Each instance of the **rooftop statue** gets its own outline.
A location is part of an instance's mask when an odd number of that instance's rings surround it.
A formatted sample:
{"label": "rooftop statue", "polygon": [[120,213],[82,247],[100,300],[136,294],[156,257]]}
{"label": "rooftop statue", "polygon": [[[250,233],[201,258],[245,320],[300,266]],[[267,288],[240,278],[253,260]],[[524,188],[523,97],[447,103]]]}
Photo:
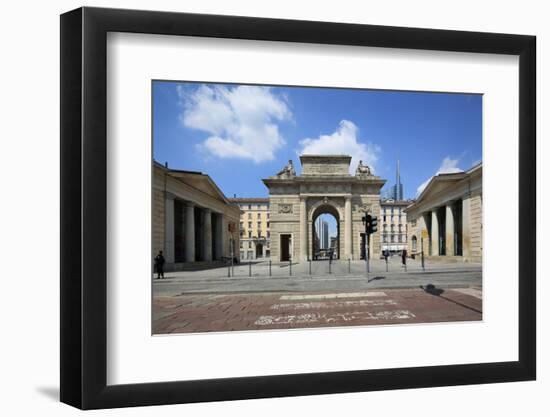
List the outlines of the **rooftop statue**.
{"label": "rooftop statue", "polygon": [[296,175],[292,160],[289,160],[287,165],[275,175],[278,177],[281,178],[286,178],[295,177]]}
{"label": "rooftop statue", "polygon": [[355,175],[358,176],[372,176],[371,170],[369,166],[365,165],[364,166],[361,159],[358,164]]}

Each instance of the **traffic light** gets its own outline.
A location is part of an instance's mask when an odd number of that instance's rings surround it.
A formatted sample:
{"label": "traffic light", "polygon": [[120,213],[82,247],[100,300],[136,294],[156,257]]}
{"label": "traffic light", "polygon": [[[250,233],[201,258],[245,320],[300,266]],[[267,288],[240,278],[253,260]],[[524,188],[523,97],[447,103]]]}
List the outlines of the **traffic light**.
{"label": "traffic light", "polygon": [[370,234],[377,232],[377,218],[376,216],[372,216],[370,222]]}

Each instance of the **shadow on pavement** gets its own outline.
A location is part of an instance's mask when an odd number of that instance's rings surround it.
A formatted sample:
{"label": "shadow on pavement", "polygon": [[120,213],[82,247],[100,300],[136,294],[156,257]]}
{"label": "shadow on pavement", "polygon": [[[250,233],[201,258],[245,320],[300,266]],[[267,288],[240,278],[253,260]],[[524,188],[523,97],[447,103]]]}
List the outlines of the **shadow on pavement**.
{"label": "shadow on pavement", "polygon": [[482,315],[482,311],[479,310],[459,302],[446,297],[442,295],[444,292],[444,290],[440,288],[435,287],[433,284],[429,284],[424,287],[425,286],[420,286],[420,288],[429,294],[440,297],[440,298],[453,303],[462,307],[478,313]]}

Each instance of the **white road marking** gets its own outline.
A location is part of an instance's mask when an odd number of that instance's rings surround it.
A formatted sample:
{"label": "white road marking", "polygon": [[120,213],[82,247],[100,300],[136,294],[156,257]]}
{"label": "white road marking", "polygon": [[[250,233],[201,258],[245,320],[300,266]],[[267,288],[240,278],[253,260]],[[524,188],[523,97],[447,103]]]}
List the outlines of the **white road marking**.
{"label": "white road marking", "polygon": [[386,293],[379,291],[370,291],[368,292],[340,293],[328,294],[316,294],[294,295],[284,295],[280,297],[280,300],[303,300],[316,299],[320,300],[329,299],[348,298],[371,297],[385,297]]}
{"label": "white road marking", "polygon": [[474,288],[457,288],[452,290],[454,291],[468,295],[472,296],[479,299],[482,299],[482,290]]}
{"label": "white road marking", "polygon": [[303,309],[331,309],[351,307],[369,306],[370,307],[374,306],[397,305],[397,302],[391,299],[387,300],[351,300],[341,301],[323,302],[319,301],[295,303],[290,303],[274,304],[269,308],[273,310],[292,309],[296,310]]}
{"label": "white road marking", "polygon": [[416,317],[413,313],[407,310],[396,310],[394,311],[385,311],[374,313],[363,311],[364,312],[341,313],[326,314],[316,313],[308,313],[296,315],[261,315],[254,323],[259,326],[272,325],[303,324],[328,323],[348,322],[358,320],[377,320],[400,319],[410,319]]}

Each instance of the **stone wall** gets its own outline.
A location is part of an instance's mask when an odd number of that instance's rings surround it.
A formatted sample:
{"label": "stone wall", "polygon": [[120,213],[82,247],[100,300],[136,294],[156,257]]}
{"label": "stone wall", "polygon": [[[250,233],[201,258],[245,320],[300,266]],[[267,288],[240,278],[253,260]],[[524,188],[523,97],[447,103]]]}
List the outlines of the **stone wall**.
{"label": "stone wall", "polygon": [[482,198],[481,194],[476,194],[471,196],[470,200],[470,261],[475,262],[481,262],[482,254]]}
{"label": "stone wall", "polygon": [[280,261],[280,234],[291,234],[292,238],[292,260],[299,260],[300,246],[299,238],[300,228],[300,202],[298,196],[284,195],[276,195],[270,197],[270,240],[271,256],[274,262]]}
{"label": "stone wall", "polygon": [[320,156],[302,155],[300,158],[302,166],[302,176],[314,176],[349,175],[349,168],[351,157],[347,156]]}
{"label": "stone wall", "polygon": [[164,196],[162,176],[160,177],[155,176],[153,185],[152,196],[153,201],[152,208],[152,248],[153,258],[160,250],[164,250],[164,245],[165,235],[164,231],[165,225],[165,215]]}

